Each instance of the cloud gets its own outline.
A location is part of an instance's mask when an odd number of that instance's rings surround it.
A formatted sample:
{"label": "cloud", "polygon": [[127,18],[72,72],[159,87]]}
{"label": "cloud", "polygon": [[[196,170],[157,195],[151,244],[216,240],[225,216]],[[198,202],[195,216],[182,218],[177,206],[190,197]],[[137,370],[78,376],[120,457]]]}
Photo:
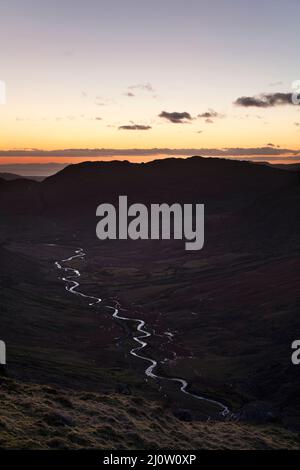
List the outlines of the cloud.
{"label": "cloud", "polygon": [[246,114],[244,115],[234,115],[233,117],[236,119],[242,120],[245,119],[257,119],[261,120],[262,118],[262,116],[258,115]]}
{"label": "cloud", "polygon": [[281,81],[276,81],[278,82],[273,82],[269,83],[270,88],[271,87],[283,85],[283,82]]}
{"label": "cloud", "polygon": [[95,104],[98,106],[103,106],[107,105],[114,104],[114,99],[110,98],[106,98],[98,95],[95,99]]}
{"label": "cloud", "polygon": [[275,147],[276,146],[272,143],[268,143],[267,146],[271,147]]}
{"label": "cloud", "polygon": [[174,123],[185,123],[191,120],[193,120],[192,119],[191,115],[187,112],[170,112],[162,111],[159,115],[159,117],[166,119],[171,122]]}
{"label": "cloud", "polygon": [[249,107],[268,108],[282,105],[286,105],[288,104],[293,105],[292,97],[292,93],[284,93],[278,92],[276,93],[265,93],[255,96],[243,96],[238,98],[234,103],[235,105],[245,107]]}
{"label": "cloud", "polygon": [[153,92],[155,91],[151,83],[147,82],[148,83],[132,85],[127,88],[130,90],[138,89],[140,90],[144,90],[149,92]]}
{"label": "cloud", "polygon": [[200,118],[209,118],[214,117],[218,114],[214,112],[204,112],[206,113],[198,114],[199,119]]}
{"label": "cloud", "polygon": [[123,94],[126,96],[129,97],[135,97],[135,94],[131,92],[127,92]]}
{"label": "cloud", "polygon": [[129,125],[125,125],[119,126],[118,130],[141,130],[139,131],[150,130],[151,128],[151,126],[135,124],[131,124]]}
{"label": "cloud", "polygon": [[204,118],[206,123],[210,124],[214,123],[214,119],[217,118],[223,118],[224,116],[224,114],[219,113],[213,110],[214,109],[209,109],[209,110],[203,113],[198,114],[197,118]]}
{"label": "cloud", "polygon": [[299,122],[295,122],[294,124],[296,127],[300,127],[300,123]]}
{"label": "cloud", "polygon": [[99,121],[103,119],[100,117],[95,117],[95,120]]}
{"label": "cloud", "polygon": [[205,119],[213,118],[224,117],[224,115],[217,112],[212,109],[210,109],[204,113],[198,114],[198,118],[207,118]]}

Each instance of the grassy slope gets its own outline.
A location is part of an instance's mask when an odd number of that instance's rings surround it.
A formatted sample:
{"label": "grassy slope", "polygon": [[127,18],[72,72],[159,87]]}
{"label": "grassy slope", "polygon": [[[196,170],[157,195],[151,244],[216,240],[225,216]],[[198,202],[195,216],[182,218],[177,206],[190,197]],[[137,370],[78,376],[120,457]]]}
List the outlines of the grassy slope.
{"label": "grassy slope", "polygon": [[299,436],[276,426],[255,426],[231,422],[219,423],[183,422],[174,417],[167,408],[163,407],[160,403],[139,398],[117,394],[99,394],[79,392],[72,393],[53,387],[21,383],[7,379],[1,378],[0,387],[0,447],[10,449],[49,449],[66,448],[70,449],[87,448],[110,449],[155,449],[159,448],[178,449],[276,449],[281,448],[300,449]]}

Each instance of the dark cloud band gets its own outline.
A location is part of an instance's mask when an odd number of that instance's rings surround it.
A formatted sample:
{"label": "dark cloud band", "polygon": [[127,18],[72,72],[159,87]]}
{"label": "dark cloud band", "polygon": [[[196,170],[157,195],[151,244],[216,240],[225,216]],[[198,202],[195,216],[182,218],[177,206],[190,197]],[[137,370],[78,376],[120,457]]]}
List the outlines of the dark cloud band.
{"label": "dark cloud band", "polygon": [[46,157],[77,157],[84,158],[122,156],[126,157],[135,156],[145,156],[154,157],[158,155],[173,156],[191,156],[195,155],[227,158],[230,157],[275,156],[300,156],[300,150],[266,146],[264,147],[258,147],[242,148],[238,147],[228,148],[183,148],[179,149],[161,148],[155,148],[147,149],[143,148],[127,149],[110,149],[106,148],[86,149],[62,149],[54,150],[24,149],[18,149],[4,150],[0,151],[0,157],[37,157],[41,158]]}

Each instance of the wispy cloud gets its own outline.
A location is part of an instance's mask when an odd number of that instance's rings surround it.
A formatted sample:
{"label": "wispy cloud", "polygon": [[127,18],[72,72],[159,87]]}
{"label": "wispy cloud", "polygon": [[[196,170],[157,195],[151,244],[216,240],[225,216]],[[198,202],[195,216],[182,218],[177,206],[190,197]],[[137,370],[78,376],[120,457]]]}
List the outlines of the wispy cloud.
{"label": "wispy cloud", "polygon": [[136,124],[128,124],[130,125],[125,125],[119,126],[118,130],[137,130],[141,131],[150,130],[151,128],[151,126]]}
{"label": "wispy cloud", "polygon": [[283,85],[283,82],[281,81],[276,81],[278,82],[273,82],[269,83],[269,86],[272,87],[279,86]]}
{"label": "wispy cloud", "polygon": [[112,104],[114,103],[114,99],[110,98],[106,98],[98,95],[95,99],[95,104],[98,106],[103,106],[107,105]]}
{"label": "wispy cloud", "polygon": [[209,110],[203,113],[198,114],[197,118],[203,118],[209,123],[213,123],[213,119],[218,118],[222,118],[226,115],[217,112],[212,109],[209,109]]}
{"label": "wispy cloud", "polygon": [[128,86],[128,90],[136,90],[134,89],[144,90],[149,92],[153,92],[155,91],[151,83],[147,82],[146,83],[142,83]]}

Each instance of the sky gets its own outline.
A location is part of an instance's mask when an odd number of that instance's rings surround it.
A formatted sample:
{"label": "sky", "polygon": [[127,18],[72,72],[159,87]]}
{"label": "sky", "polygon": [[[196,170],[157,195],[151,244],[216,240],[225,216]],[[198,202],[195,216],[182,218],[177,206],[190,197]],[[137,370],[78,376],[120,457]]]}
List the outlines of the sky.
{"label": "sky", "polygon": [[54,163],[61,164],[91,159],[117,158],[141,161],[173,155],[185,156],[197,154],[278,162],[300,162],[300,106],[292,103],[293,83],[300,79],[299,56],[299,26],[300,0],[179,0],[80,0],[0,0],[0,82],[5,83],[5,103],[0,104],[0,162],[6,170],[30,163],[30,170],[35,171],[35,165]]}

